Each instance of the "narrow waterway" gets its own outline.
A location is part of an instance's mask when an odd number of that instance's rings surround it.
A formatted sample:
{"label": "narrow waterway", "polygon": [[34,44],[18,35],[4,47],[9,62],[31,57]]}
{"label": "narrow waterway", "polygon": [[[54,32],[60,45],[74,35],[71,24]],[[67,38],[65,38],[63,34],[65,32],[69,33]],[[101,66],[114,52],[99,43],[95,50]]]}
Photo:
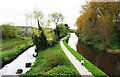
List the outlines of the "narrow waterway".
{"label": "narrow waterway", "polygon": [[70,36],[68,41],[68,45],[72,48],[77,51],[76,44],[77,46],[78,38],[75,34],[76,33],[70,33]]}
{"label": "narrow waterway", "polygon": [[109,53],[100,51],[92,47],[85,46],[85,45],[79,42],[78,41],[77,47],[77,51],[82,55],[85,57],[95,65],[104,71],[106,74],[111,75],[120,75],[120,57],[116,55],[113,55]]}
{"label": "narrow waterway", "polygon": [[110,75],[112,75],[118,77],[120,76],[120,56],[116,55],[112,55],[112,54],[106,52],[100,51],[92,47],[87,46],[79,42],[76,44],[76,41],[78,41],[78,39],[76,35],[74,34],[76,33],[72,33],[71,32],[70,37],[68,41],[69,46],[70,46],[74,49],[76,50],[76,46],[77,48],[77,52],[78,52],[91,62],[107,74]]}
{"label": "narrow waterway", "polygon": [[30,68],[26,68],[25,65],[27,63],[32,63],[32,65],[33,65],[36,59],[37,58],[33,57],[33,54],[36,54],[35,50],[35,46],[32,47],[27,50],[22,54],[19,56],[12,62],[6,65],[1,69],[0,70],[0,77],[3,75],[19,75],[17,74],[16,73],[18,69],[22,69],[23,70],[22,74],[25,73],[30,70]]}

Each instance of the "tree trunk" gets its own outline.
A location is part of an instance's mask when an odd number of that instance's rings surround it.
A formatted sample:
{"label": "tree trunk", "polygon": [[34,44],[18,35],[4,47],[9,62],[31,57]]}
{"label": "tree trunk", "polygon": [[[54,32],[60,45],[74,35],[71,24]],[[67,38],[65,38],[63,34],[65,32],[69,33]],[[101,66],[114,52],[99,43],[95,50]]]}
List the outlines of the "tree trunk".
{"label": "tree trunk", "polygon": [[38,25],[39,30],[42,30],[41,25],[40,27],[39,19],[37,19]]}
{"label": "tree trunk", "polygon": [[58,27],[56,22],[56,34],[59,40],[59,32]]}

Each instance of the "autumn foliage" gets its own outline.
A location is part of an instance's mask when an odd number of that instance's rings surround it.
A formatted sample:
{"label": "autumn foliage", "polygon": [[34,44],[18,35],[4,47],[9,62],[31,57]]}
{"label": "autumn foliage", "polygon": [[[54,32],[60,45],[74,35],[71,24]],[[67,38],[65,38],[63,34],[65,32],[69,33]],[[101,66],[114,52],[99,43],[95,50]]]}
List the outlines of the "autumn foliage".
{"label": "autumn foliage", "polygon": [[78,30],[79,40],[84,43],[88,45],[93,46],[97,48],[102,50],[106,50],[110,48],[111,49],[120,49],[120,20],[120,2],[90,2],[83,6],[83,10],[80,12],[82,13],[78,18],[76,22],[77,26],[78,26]]}

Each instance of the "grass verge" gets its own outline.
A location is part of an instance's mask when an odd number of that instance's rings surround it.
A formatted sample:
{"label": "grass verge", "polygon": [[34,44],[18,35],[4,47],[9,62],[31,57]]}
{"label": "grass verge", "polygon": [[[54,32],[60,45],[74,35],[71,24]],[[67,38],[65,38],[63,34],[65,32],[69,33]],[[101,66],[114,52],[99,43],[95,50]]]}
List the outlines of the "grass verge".
{"label": "grass verge", "polygon": [[53,75],[55,76],[62,77],[66,76],[73,77],[79,76],[80,77],[79,73],[78,72],[69,60],[62,50],[59,44],[56,44],[56,45],[52,47],[42,51],[40,51],[36,59],[35,63],[30,70],[31,71],[29,71],[26,73],[21,75],[21,77],[32,77],[36,75],[38,76],[36,77],[42,76],[40,75],[48,77],[50,76],[53,77]]}
{"label": "grass verge", "polygon": [[84,66],[96,77],[110,77],[102,71],[97,67],[94,65],[89,61],[77,52],[69,46],[66,42],[66,41],[69,37],[68,35],[63,41],[64,44],[67,49],[80,61],[83,59],[84,61]]}

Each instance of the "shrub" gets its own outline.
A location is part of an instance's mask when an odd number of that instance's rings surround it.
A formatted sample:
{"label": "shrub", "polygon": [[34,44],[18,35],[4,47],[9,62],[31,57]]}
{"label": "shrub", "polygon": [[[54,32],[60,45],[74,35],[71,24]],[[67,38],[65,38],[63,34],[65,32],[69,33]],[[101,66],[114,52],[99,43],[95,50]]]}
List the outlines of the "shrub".
{"label": "shrub", "polygon": [[57,67],[56,67],[52,69],[47,72],[48,75],[76,75],[76,74],[75,70],[71,70],[71,69],[65,66],[59,66]]}
{"label": "shrub", "polygon": [[46,35],[47,41],[49,46],[53,46],[54,45],[56,40],[57,40],[57,36],[55,34],[54,30],[49,28],[45,28],[44,31],[45,37]]}
{"label": "shrub", "polygon": [[2,26],[2,38],[6,39],[7,38],[15,38],[17,36],[17,32],[15,27],[9,24],[5,24],[1,25],[0,26]]}
{"label": "shrub", "polygon": [[41,64],[40,69],[42,72],[46,72],[51,69],[53,68],[49,66],[48,63],[45,62]]}
{"label": "shrub", "polygon": [[24,71],[22,69],[18,69],[16,73],[16,74],[20,74]]}
{"label": "shrub", "polygon": [[39,32],[35,33],[34,34],[32,37],[34,45],[36,45],[37,52],[39,50],[41,50],[45,49],[45,48],[47,45],[47,40],[43,32],[44,31],[37,31]]}
{"label": "shrub", "polygon": [[47,65],[53,68],[54,67],[58,66],[59,64],[59,66],[64,64],[65,60],[64,56],[63,55],[63,54],[52,52],[54,53],[48,53],[45,57],[45,63],[47,63]]}
{"label": "shrub", "polygon": [[27,68],[31,67],[32,63],[26,63],[25,66]]}
{"label": "shrub", "polygon": [[59,36],[60,38],[58,39],[62,38],[68,34],[69,30],[69,28],[67,24],[59,24],[58,26]]}
{"label": "shrub", "polygon": [[40,68],[41,71],[44,72],[45,72],[55,67],[60,66],[65,64],[66,60],[63,55],[64,54],[61,54],[57,52],[52,52],[54,53],[47,53],[44,57],[43,63],[42,64]]}

